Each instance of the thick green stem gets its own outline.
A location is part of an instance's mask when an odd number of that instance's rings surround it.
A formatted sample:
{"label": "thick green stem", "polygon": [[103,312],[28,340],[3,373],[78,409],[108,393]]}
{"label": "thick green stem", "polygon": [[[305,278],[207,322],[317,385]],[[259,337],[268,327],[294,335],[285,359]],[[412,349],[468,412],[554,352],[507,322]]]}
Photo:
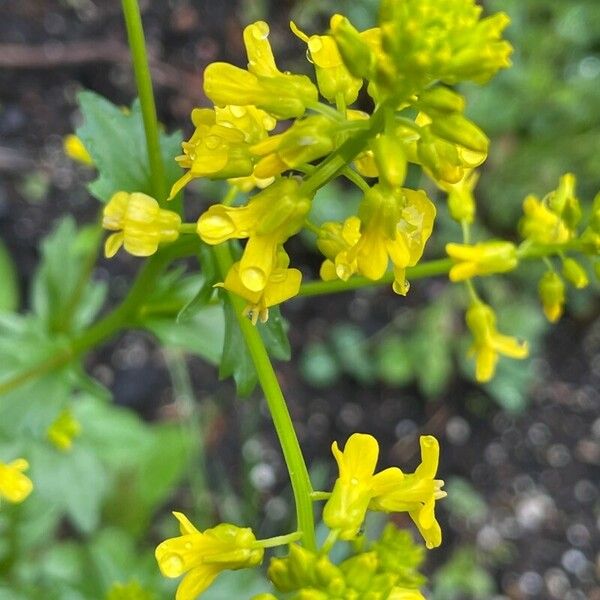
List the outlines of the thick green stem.
{"label": "thick green stem", "polygon": [[[296,507],[298,530],[302,531],[302,542],[308,549],[315,549],[316,545],[313,507],[311,498],[312,488],[307,469],[288,409],[276,375],[264,344],[258,330],[243,313],[245,306],[244,300],[233,294],[227,294],[235,312],[238,323],[254,365],[272,417],[290,476]],[[215,247],[214,252],[223,280],[233,262],[230,248],[226,243]]]}
{"label": "thick green stem", "polygon": [[153,193],[157,200],[161,202],[166,200],[167,195],[165,175],[160,146],[156,109],[141,17],[137,0],[122,0],[122,5],[127,31],[129,45],[132,57],[137,89],[140,101],[147,144],[147,149]]}

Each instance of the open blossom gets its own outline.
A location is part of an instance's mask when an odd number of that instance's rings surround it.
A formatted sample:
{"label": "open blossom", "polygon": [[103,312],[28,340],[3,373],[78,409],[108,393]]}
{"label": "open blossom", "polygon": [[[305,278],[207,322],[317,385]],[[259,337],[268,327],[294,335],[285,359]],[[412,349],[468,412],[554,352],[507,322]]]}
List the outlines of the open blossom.
{"label": "open blossom", "polygon": [[339,476],[335,483],[331,496],[324,509],[323,518],[328,527],[339,530],[341,539],[352,539],[358,534],[368,510],[388,512],[408,512],[424,538],[429,549],[441,545],[441,530],[434,513],[435,502],[447,495],[441,489],[444,481],[435,479],[439,457],[439,444],[433,436],[424,436],[420,437],[422,462],[414,473],[404,474],[398,467],[392,467],[375,474],[379,450],[377,440],[368,434],[353,434],[348,440],[342,453],[334,441],[332,449],[339,468]]}
{"label": "open blossom", "polygon": [[25,500],[31,492],[33,488],[32,481],[23,473],[28,469],[29,465],[27,461],[23,458],[19,458],[7,464],[0,463],[0,499],[3,498],[12,503],[19,503]]}
{"label": "open blossom", "polygon": [[476,379],[480,382],[487,382],[493,377],[499,356],[503,355],[516,359],[525,359],[528,355],[528,345],[524,342],[519,342],[516,338],[499,333],[496,328],[496,315],[491,307],[481,302],[475,302],[468,310],[466,316],[466,322],[473,336],[474,340],[471,350],[476,356]]}
{"label": "open blossom", "polygon": [[222,523],[213,528],[201,532],[181,513],[175,511],[174,515],[180,523],[181,536],[164,540],[156,549],[155,556],[162,574],[170,578],[184,576],[176,591],[176,600],[194,600],[210,586],[219,573],[225,570],[236,570],[260,565],[264,555],[264,549],[256,544],[256,538],[250,528],[242,528],[226,523]]}
{"label": "open blossom", "polygon": [[402,474],[394,481],[390,480],[387,486],[374,497],[370,505],[370,509],[388,512],[396,512],[407,511],[418,528],[426,543],[427,548],[434,548],[441,544],[442,536],[440,526],[435,517],[435,502],[448,494],[441,489],[444,484],[443,480],[435,479],[439,461],[439,442],[432,436],[421,436],[420,440],[421,454],[421,462],[414,473]]}
{"label": "open blossom", "polygon": [[220,286],[245,299],[248,303],[245,309],[244,314],[250,317],[254,325],[255,323],[268,321],[269,307],[277,305],[297,295],[299,291],[302,278],[302,274],[298,269],[288,268],[289,260],[286,253],[282,251],[278,253],[277,265],[271,273],[264,289],[260,291],[253,291],[247,288],[243,283],[240,276],[240,262],[234,263],[228,272],[224,282]]}

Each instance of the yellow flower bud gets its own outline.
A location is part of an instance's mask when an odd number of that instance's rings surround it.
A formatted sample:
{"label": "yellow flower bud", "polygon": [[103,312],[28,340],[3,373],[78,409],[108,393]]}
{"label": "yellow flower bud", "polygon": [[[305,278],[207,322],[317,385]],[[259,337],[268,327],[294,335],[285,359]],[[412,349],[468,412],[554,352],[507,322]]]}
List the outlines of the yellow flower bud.
{"label": "yellow flower bud", "polygon": [[102,224],[105,229],[117,232],[108,237],[105,244],[105,255],[109,258],[115,255],[119,248],[123,245],[126,251],[135,256],[143,257],[152,255],[157,251],[159,244],[173,242],[178,238],[181,219],[177,213],[159,208],[158,202],[146,194],[138,193],[117,192],[104,207]]}
{"label": "yellow flower bud", "polygon": [[332,34],[345,65],[353,76],[361,79],[365,78],[370,79],[374,72],[376,61],[376,56],[368,42],[368,39],[355,28],[346,17],[336,13],[331,19],[330,23]]}
{"label": "yellow flower bud", "polygon": [[155,556],[162,574],[167,577],[174,578],[185,575],[178,588],[176,596],[178,600],[194,600],[209,587],[221,571],[255,567],[261,564],[264,554],[264,549],[258,545],[252,530],[248,528],[241,528],[231,524],[224,523],[200,533],[184,515],[176,512],[174,516],[180,521],[181,536],[163,541],[156,549]]}
{"label": "yellow flower bud", "polygon": [[282,133],[265,139],[251,148],[253,154],[262,158],[258,163],[254,171],[255,176],[262,178],[276,176],[285,171],[313,161],[330,153],[335,147],[335,137],[338,131],[338,125],[322,115],[313,115],[301,120],[297,120],[288,130]]}
{"label": "yellow flower bud", "polygon": [[306,111],[306,106],[317,101],[319,92],[307,76],[284,73],[277,68],[268,39],[269,29],[265,22],[259,21],[246,27],[244,31],[244,40],[249,61],[247,71],[226,63],[213,63],[206,68],[204,75],[204,89],[207,96],[218,106],[233,105],[252,105],[264,110],[278,118],[289,118],[301,116]]}
{"label": "yellow flower bud", "polygon": [[364,593],[370,590],[370,585],[377,570],[378,564],[377,554],[374,552],[366,552],[350,557],[340,564],[340,569],[345,576],[346,583],[353,589]]}
{"label": "yellow flower bud", "polygon": [[406,154],[402,140],[395,136],[387,134],[379,134],[371,143],[371,147],[381,182],[391,187],[399,187],[403,185],[405,180],[407,167],[407,161]]}
{"label": "yellow flower bud", "polygon": [[565,301],[565,286],[563,281],[557,273],[553,271],[547,271],[540,280],[538,288],[540,298],[543,307],[544,313],[548,320],[553,323],[559,320],[563,313]]}
{"label": "yellow flower bud", "polygon": [[438,85],[425,90],[419,94],[419,98],[417,106],[429,114],[434,114],[461,113],[465,110],[465,101],[462,95],[447,87]]}
{"label": "yellow flower bud", "polygon": [[63,150],[66,155],[73,160],[89,166],[94,166],[94,161],[80,138],[72,133],[63,138]]}
{"label": "yellow flower bud", "polygon": [[47,431],[47,438],[56,448],[62,451],[66,451],[70,450],[73,444],[73,439],[81,433],[81,426],[74,416],[71,410],[65,408],[58,416],[50,426]]}
{"label": "yellow flower bud", "polygon": [[229,207],[218,204],[212,206],[200,216],[197,226],[198,234],[204,242],[212,245],[219,244],[229,239],[248,239],[239,267],[239,275],[244,287],[253,292],[262,292],[267,285],[276,262],[278,248],[290,237],[299,231],[310,208],[310,199],[298,195],[299,183],[294,179],[279,179],[269,187],[252,197],[246,206],[238,207]]}
{"label": "yellow flower bud", "polygon": [[590,281],[584,268],[574,258],[565,258],[563,261],[563,275],[575,288],[580,289],[586,288]]}
{"label": "yellow flower bud", "polygon": [[526,238],[538,243],[547,244],[563,244],[571,239],[572,235],[568,228],[562,219],[545,204],[533,195],[528,195],[524,201],[523,206],[524,215],[519,224],[522,235]]}
{"label": "yellow flower bud", "polygon": [[290,21],[290,26],[295,35],[307,44],[309,60],[314,64],[318,86],[321,93],[329,102],[335,103],[338,96],[342,95],[346,104],[351,104],[357,99],[358,93],[363,83],[361,78],[354,77],[348,70],[343,61],[334,38],[328,35],[314,35],[309,37],[298,28],[294,23]]}
{"label": "yellow flower bud", "polygon": [[528,345],[524,342],[518,342],[516,338],[500,334],[496,328],[496,315],[491,307],[481,302],[475,302],[468,308],[466,315],[466,322],[474,338],[474,342],[471,351],[476,357],[476,379],[480,382],[487,382],[493,377],[498,359],[500,354],[516,359],[525,359],[528,355]]}
{"label": "yellow flower bud", "polygon": [[19,503],[25,500],[29,495],[33,489],[33,485],[31,481],[24,473],[29,467],[28,463],[24,458],[19,458],[8,464],[0,463],[0,499],[5,498],[8,502],[15,503]]}
{"label": "yellow flower bud", "polygon": [[454,282],[462,281],[477,276],[507,272],[516,268],[518,264],[517,250],[515,245],[510,242],[502,241],[488,241],[473,245],[450,243],[446,245],[446,252],[455,262],[449,273],[450,280]]}
{"label": "yellow flower bud", "polygon": [[489,139],[480,128],[462,115],[457,113],[437,117],[431,121],[431,130],[436,136],[475,152],[487,155],[489,143]]}

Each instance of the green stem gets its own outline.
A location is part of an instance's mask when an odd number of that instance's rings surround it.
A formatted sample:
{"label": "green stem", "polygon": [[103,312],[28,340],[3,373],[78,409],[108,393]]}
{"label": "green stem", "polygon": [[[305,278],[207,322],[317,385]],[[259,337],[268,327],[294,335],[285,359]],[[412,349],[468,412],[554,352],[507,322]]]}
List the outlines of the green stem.
{"label": "green stem", "polygon": [[132,57],[137,89],[140,101],[147,145],[147,149],[150,172],[150,177],[154,196],[161,202],[166,200],[167,194],[164,166],[160,147],[156,109],[141,17],[137,0],[122,0],[122,7],[126,25],[130,50]]}
{"label": "green stem", "polygon": [[[306,297],[349,291],[362,288],[393,284],[394,278],[393,272],[388,272],[380,280],[374,281],[365,277],[353,277],[345,281],[340,280],[326,281],[313,281],[302,284],[298,295]],[[447,274],[454,263],[451,259],[440,259],[422,263],[418,265],[406,269],[406,273],[407,279],[413,280],[440,275]]]}
{"label": "green stem", "polygon": [[289,544],[299,540],[302,538],[302,532],[298,531],[293,533],[273,537],[256,541],[256,547],[271,548]]}
{"label": "green stem", "polygon": [[[316,549],[314,517],[311,498],[312,488],[307,469],[288,409],[276,375],[264,344],[258,330],[243,313],[245,305],[244,300],[233,294],[227,294],[234,311],[242,334],[256,370],[281,446],[290,477],[296,506],[297,522],[298,528],[302,533],[302,542],[309,549]],[[214,252],[223,280],[233,263],[231,251],[226,243],[214,247]]]}

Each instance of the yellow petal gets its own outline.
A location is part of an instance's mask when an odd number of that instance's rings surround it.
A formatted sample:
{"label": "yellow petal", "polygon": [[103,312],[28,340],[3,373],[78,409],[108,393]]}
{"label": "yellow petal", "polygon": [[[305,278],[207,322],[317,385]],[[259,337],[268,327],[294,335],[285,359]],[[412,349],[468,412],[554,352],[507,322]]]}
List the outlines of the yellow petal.
{"label": "yellow petal", "polygon": [[196,600],[198,596],[204,592],[213,582],[221,570],[218,565],[202,565],[191,570],[183,579],[178,588],[175,596],[176,600]]}
{"label": "yellow petal", "polygon": [[277,239],[269,235],[256,235],[249,238],[240,263],[240,277],[244,286],[250,290],[256,292],[264,290],[267,284],[272,271],[276,256]]}
{"label": "yellow petal", "polygon": [[435,437],[429,435],[420,437],[421,457],[421,463],[417,468],[415,472],[415,476],[429,479],[433,479],[438,469],[439,457],[439,443]]}
{"label": "yellow petal", "polygon": [[360,480],[372,477],[375,470],[379,452],[378,442],[373,436],[366,434],[354,433],[347,441],[344,448],[342,462],[340,466],[340,478],[355,478]]}
{"label": "yellow petal", "polygon": [[179,512],[173,512],[173,514],[180,524],[180,530],[182,535],[200,534],[199,530],[195,527],[183,513]]}
{"label": "yellow petal", "polygon": [[514,337],[496,333],[492,338],[492,342],[495,350],[501,354],[516,359],[523,359],[527,357],[529,352],[527,342],[520,342]]}
{"label": "yellow petal", "polygon": [[172,200],[193,178],[191,172],[187,172],[173,184],[169,196],[167,200]]}
{"label": "yellow petal", "polygon": [[110,235],[105,242],[104,250],[106,258],[112,258],[117,252],[123,244],[124,236],[122,232],[118,232]]}
{"label": "yellow petal", "polygon": [[482,384],[491,380],[495,372],[496,364],[498,360],[498,354],[493,348],[485,346],[477,350],[476,359],[476,380]]}
{"label": "yellow petal", "polygon": [[391,493],[395,490],[404,479],[404,474],[398,467],[391,467],[374,475],[372,479],[372,483],[373,493],[375,497],[378,496]]}
{"label": "yellow petal", "polygon": [[284,277],[282,281],[273,282],[273,276],[264,290],[263,302],[266,307],[270,307],[281,303],[297,295],[300,288],[302,277],[302,273],[297,269],[286,269]]}

